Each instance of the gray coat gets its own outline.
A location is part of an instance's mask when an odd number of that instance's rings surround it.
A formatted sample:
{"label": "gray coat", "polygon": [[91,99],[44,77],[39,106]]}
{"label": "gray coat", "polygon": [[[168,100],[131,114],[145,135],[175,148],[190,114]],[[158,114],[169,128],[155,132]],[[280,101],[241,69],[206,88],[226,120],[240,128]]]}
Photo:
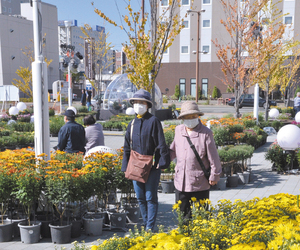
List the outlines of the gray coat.
{"label": "gray coat", "polygon": [[95,123],[95,124],[88,126],[85,129],[86,147],[86,153],[90,149],[97,146],[104,146],[104,141],[103,128],[101,124]]}

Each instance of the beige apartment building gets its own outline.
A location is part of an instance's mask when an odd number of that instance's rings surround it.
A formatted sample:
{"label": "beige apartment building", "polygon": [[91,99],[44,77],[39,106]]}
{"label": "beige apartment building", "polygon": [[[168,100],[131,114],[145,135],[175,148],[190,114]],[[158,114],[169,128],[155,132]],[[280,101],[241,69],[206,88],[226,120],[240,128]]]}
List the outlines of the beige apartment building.
{"label": "beige apartment building", "polygon": [[[179,86],[181,95],[190,95],[195,96],[196,90],[196,54],[192,54],[197,48],[197,30],[198,24],[197,17],[198,13],[191,13],[186,16],[187,10],[191,9],[191,0],[181,0],[182,5],[180,9],[180,16],[184,18],[184,23],[185,27],[175,40],[172,46],[164,54],[160,71],[155,82],[160,86],[161,92],[170,95],[174,95],[175,85]],[[223,8],[219,0],[194,0],[193,9],[197,11],[204,10],[206,11],[201,13],[199,25],[199,51],[204,51],[208,52],[207,54],[199,53],[199,79],[198,83],[202,91],[203,97],[209,97],[215,85],[219,89],[221,93],[225,93],[227,88],[221,81],[224,76],[221,70],[220,63],[216,55],[216,49],[212,41],[216,39],[220,42],[226,44],[230,41],[229,36],[224,27],[220,24],[220,19],[225,19]],[[282,19],[285,24],[289,24],[288,32],[297,39],[299,39],[300,29],[300,1],[296,0],[283,0],[278,6],[284,14],[290,13]],[[168,4],[168,0],[161,0],[159,7],[160,14],[163,10]],[[242,4],[243,0],[235,0]]]}

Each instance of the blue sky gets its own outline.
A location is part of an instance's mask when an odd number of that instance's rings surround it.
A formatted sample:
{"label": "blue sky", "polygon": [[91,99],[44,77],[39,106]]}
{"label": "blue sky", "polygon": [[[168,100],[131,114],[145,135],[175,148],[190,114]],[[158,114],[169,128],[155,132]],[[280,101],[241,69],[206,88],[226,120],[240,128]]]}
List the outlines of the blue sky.
{"label": "blue sky", "polygon": [[[104,26],[106,30],[106,33],[110,33],[109,34],[107,41],[111,43],[114,47],[114,49],[119,50],[121,49],[123,43],[127,40],[127,36],[125,32],[116,27],[115,27],[97,15],[94,11],[94,7],[98,8],[100,10],[111,19],[117,23],[117,24],[121,24],[122,19],[122,15],[128,14],[128,10],[124,8],[128,5],[128,0],[94,0],[94,6],[91,4],[92,0],[42,0],[42,2],[48,3],[57,6],[58,20],[71,20],[76,19],[79,26],[85,24],[89,24],[90,26],[97,25]],[[134,10],[137,11],[141,8],[141,4],[142,0],[131,0],[131,5]],[[150,12],[149,1],[145,0],[145,12]]]}

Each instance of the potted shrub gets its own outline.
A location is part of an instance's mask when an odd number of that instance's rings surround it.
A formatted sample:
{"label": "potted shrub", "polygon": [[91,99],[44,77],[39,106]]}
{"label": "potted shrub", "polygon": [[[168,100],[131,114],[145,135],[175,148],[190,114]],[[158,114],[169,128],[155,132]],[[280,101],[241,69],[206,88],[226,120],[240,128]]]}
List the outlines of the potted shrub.
{"label": "potted shrub", "polygon": [[12,193],[14,189],[14,174],[16,170],[14,166],[13,166],[7,162],[3,162],[0,166],[0,204],[1,202],[0,209],[1,214],[0,235],[0,242],[4,242],[12,240],[13,230],[13,225],[10,221],[4,220],[8,208],[9,200],[11,199]]}
{"label": "potted shrub", "polygon": [[162,172],[160,183],[161,183],[162,191],[164,193],[172,193],[175,191],[174,182],[174,176],[176,163],[173,161],[172,161],[167,169],[163,170],[163,174]]}
{"label": "potted shrub", "polygon": [[[73,173],[72,170],[78,167],[78,161],[77,161],[80,157],[72,159],[73,154],[68,154],[64,152],[60,151],[56,151],[56,153],[53,157],[52,156],[53,160],[48,161],[48,165],[45,172],[45,186],[46,196],[49,202],[51,202],[54,206],[59,218],[59,222],[57,223],[50,224],[52,242],[56,243],[61,244],[67,243],[71,241],[71,230],[72,224],[68,221],[63,221],[67,207],[67,203],[71,200],[71,192],[70,187],[72,184]],[[79,154],[74,156],[80,156]]]}
{"label": "potted shrub", "polygon": [[[37,172],[37,167],[34,154],[24,154],[21,161],[18,165],[17,173],[15,183],[16,187],[14,188],[16,189],[13,193],[15,196],[22,204],[25,208],[25,211],[28,218],[26,222],[20,222],[18,225],[20,229],[21,241],[25,243],[35,243],[39,241],[40,237],[40,230],[41,222],[36,222],[32,223],[31,218],[31,211],[40,196],[43,182],[42,174],[38,171]],[[38,161],[41,162],[42,160]]]}

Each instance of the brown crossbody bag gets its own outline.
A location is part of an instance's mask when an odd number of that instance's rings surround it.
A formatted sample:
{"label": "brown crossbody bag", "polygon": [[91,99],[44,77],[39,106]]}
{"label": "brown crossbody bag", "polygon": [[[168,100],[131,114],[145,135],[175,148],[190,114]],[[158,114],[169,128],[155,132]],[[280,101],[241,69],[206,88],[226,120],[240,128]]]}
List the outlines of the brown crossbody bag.
{"label": "brown crossbody bag", "polygon": [[148,179],[152,167],[153,161],[153,155],[142,155],[132,149],[132,135],[133,131],[134,119],[131,124],[130,141],[130,148],[131,148],[129,161],[128,162],[127,168],[125,172],[125,176],[127,179],[134,180],[139,182],[146,183]]}

